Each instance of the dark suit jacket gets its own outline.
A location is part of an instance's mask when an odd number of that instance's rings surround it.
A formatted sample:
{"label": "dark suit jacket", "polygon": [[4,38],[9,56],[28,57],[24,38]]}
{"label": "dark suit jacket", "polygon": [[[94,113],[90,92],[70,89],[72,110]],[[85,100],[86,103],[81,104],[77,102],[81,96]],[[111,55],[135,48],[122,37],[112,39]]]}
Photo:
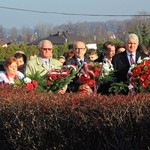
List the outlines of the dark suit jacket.
{"label": "dark suit jacket", "polygon": [[[80,65],[76,57],[74,55],[73,57],[65,62],[64,65],[71,65],[80,66]],[[85,57],[84,60],[84,62],[90,63],[92,61],[90,59]]]}
{"label": "dark suit jacket", "polygon": [[[130,67],[130,66],[126,52],[125,50],[124,52],[117,54],[113,57],[112,62],[114,69],[116,72],[117,83],[118,82],[122,82],[120,81],[127,82],[127,74]],[[143,57],[147,57],[149,56],[145,54],[138,51],[136,51],[136,64],[137,62],[137,61],[141,55],[141,59],[145,58]]]}
{"label": "dark suit jacket", "polygon": [[[77,92],[79,88],[80,84],[81,85],[78,81],[78,77],[77,75],[69,85],[68,84],[67,92]],[[76,57],[74,55],[73,57],[65,62],[64,65],[71,65],[80,66],[80,65]],[[84,62],[90,63],[91,62],[89,58],[84,58]]]}
{"label": "dark suit jacket", "polygon": [[96,62],[100,62],[98,63],[103,62],[103,60],[105,56],[102,52],[99,57],[95,60],[93,61]]}

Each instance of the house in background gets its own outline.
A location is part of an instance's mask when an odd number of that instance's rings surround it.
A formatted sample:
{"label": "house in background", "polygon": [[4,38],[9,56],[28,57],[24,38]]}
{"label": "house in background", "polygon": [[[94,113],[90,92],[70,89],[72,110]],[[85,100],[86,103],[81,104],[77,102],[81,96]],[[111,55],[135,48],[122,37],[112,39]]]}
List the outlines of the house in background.
{"label": "house in background", "polygon": [[5,47],[6,47],[12,43],[5,40],[0,39],[0,46]]}
{"label": "house in background", "polygon": [[86,44],[87,49],[92,49],[97,50],[97,43],[88,43],[90,44]]}
{"label": "house in background", "polygon": [[78,40],[85,42],[86,42],[86,38],[83,37],[76,34],[71,33],[67,31],[66,32],[62,31],[64,32],[57,32],[56,34],[50,35],[48,37],[38,40],[34,41],[30,43],[27,44],[30,45],[38,45],[39,42],[43,40],[49,40],[55,45],[57,45],[67,43],[73,43],[75,41],[80,41]]}

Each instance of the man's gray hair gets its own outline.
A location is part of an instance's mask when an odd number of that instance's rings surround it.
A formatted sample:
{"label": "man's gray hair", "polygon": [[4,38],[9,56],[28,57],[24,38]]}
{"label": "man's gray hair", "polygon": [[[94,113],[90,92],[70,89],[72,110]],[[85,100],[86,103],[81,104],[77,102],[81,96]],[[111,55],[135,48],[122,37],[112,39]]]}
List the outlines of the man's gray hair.
{"label": "man's gray hair", "polygon": [[134,39],[138,41],[139,44],[139,39],[137,35],[135,34],[128,34],[125,39],[125,42],[129,41],[130,39]]}
{"label": "man's gray hair", "polygon": [[43,40],[39,42],[38,46],[39,50],[41,47],[42,49],[43,43],[48,43],[52,44],[52,42],[48,40]]}

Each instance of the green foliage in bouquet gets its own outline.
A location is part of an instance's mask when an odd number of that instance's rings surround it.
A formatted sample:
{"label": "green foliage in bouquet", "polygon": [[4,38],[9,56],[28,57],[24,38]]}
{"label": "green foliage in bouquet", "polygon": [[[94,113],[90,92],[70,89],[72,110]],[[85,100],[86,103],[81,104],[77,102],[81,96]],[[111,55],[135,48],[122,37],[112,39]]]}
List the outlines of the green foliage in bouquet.
{"label": "green foliage in bouquet", "polygon": [[98,82],[101,84],[110,83],[114,82],[116,78],[115,77],[113,65],[107,62],[106,58],[104,58],[103,62],[101,64],[101,72],[98,78]]}
{"label": "green foliage in bouquet", "polygon": [[37,71],[38,72],[32,73],[29,75],[27,76],[32,80],[33,80],[37,81],[38,85],[37,89],[41,92],[46,92],[46,87],[45,89],[46,82],[46,78],[44,76],[40,76],[41,72]]}
{"label": "green foliage in bouquet", "polygon": [[117,93],[115,94],[123,93],[127,93],[128,89],[128,85],[123,82],[115,83],[116,82],[112,83],[110,89],[109,87],[109,92],[112,93]]}
{"label": "green foliage in bouquet", "polygon": [[35,88],[39,91],[41,92],[45,92],[46,91],[45,87],[46,83],[46,78],[45,80],[44,76],[40,76],[41,73],[37,71],[38,72],[32,73],[26,77],[22,79],[16,79],[12,85],[20,85],[24,86],[29,90],[31,90]]}
{"label": "green foliage in bouquet", "polygon": [[114,71],[110,71],[109,74],[105,75],[104,74],[100,74],[99,78],[98,79],[99,83],[104,84],[110,82],[114,83],[112,82],[114,82],[116,78],[114,74]]}

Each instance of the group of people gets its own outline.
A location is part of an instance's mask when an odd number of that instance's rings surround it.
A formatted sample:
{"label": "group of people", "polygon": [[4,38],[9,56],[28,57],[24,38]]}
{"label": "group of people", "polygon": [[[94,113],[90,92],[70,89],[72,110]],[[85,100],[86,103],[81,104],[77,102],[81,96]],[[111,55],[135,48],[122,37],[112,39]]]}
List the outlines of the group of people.
{"label": "group of people", "polygon": [[[72,54],[74,54],[72,56],[67,58],[67,59],[63,56],[60,57],[59,60],[53,58],[53,45],[51,41],[45,40],[41,41],[38,46],[39,51],[39,55],[36,57],[32,59],[28,60],[27,59],[24,55],[24,53],[18,52],[12,57],[6,59],[4,66],[5,71],[1,71],[0,74],[0,83],[9,83],[17,78],[22,79],[26,76],[39,72],[40,76],[43,76],[47,74],[50,70],[55,69],[60,69],[63,65],[67,65],[82,66],[84,62],[88,63],[93,62],[101,63],[105,63],[109,66],[114,69],[115,72],[116,82],[128,82],[127,74],[130,67],[132,63],[137,63],[138,58],[141,57],[141,59],[145,57],[148,57],[148,55],[138,50],[139,40],[137,35],[135,34],[129,34],[125,39],[125,46],[119,47],[122,49],[117,48],[117,53],[116,50],[115,43],[108,41],[103,45],[103,53],[99,56],[95,51],[88,53],[87,52],[86,44],[84,42],[80,41],[76,41],[73,46]],[[86,84],[82,84],[78,82],[78,76],[76,76],[71,83],[58,92],[62,94],[66,92],[76,92],[80,90],[84,89],[91,92],[92,89]],[[98,85],[96,90],[100,93],[108,93],[108,91],[110,84],[106,84],[108,85]]]}

